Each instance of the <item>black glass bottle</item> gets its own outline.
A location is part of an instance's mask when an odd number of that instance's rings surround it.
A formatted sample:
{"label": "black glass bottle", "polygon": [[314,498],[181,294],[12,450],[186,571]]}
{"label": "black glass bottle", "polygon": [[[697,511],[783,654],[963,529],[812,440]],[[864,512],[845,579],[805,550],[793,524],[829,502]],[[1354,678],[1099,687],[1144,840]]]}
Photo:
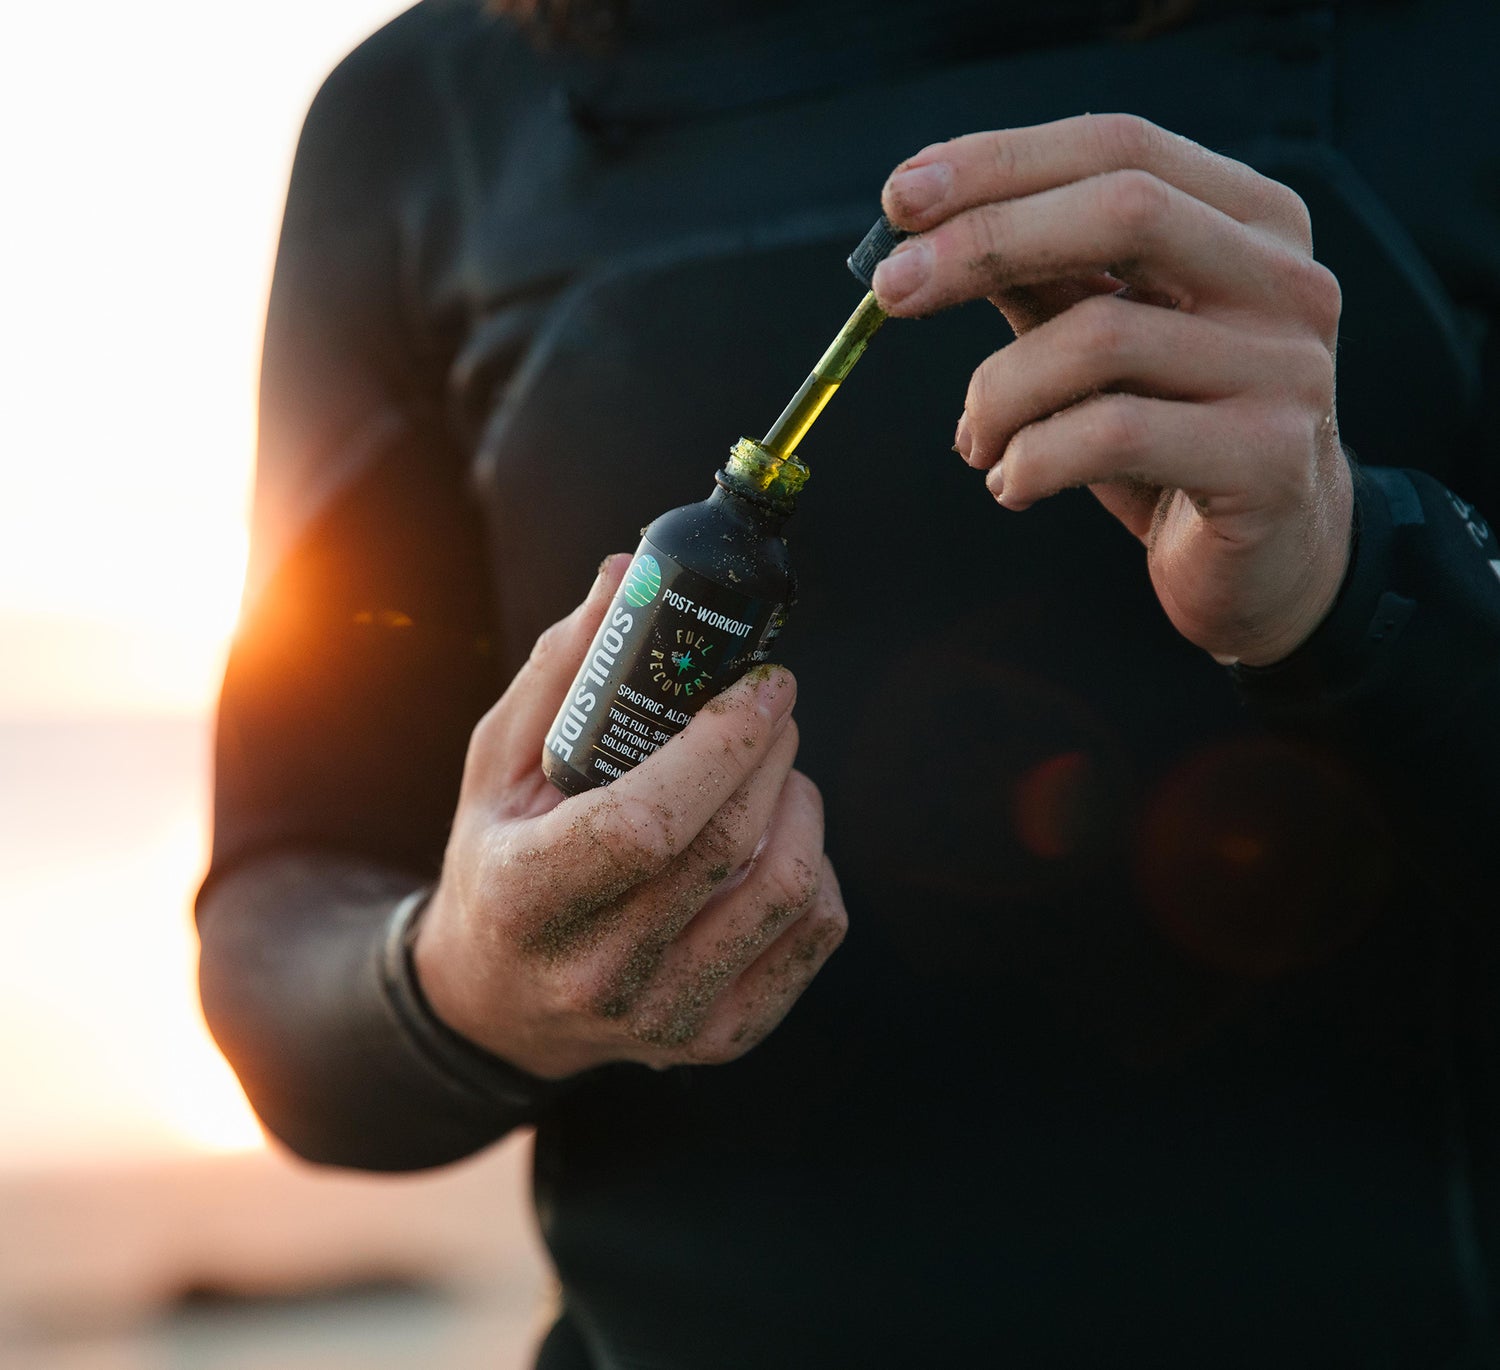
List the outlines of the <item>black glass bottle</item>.
{"label": "black glass bottle", "polygon": [[575,794],[618,778],[676,734],[706,701],[768,656],[795,597],[795,580],[782,530],[808,472],[795,458],[778,458],[752,439],[739,440],[708,499],[663,513],[647,529],[549,734],[544,754],[544,772],[564,793]]}

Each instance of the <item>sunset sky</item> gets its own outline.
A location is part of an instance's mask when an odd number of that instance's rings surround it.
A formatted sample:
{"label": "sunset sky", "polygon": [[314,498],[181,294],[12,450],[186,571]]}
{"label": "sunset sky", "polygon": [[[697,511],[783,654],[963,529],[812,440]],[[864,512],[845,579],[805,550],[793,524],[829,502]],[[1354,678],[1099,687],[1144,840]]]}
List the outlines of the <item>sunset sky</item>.
{"label": "sunset sky", "polygon": [[[74,5],[26,5],[10,16],[0,55],[0,153],[7,171],[0,348],[0,476],[0,930],[7,950],[0,962],[0,1164],[155,1147],[244,1145],[256,1138],[247,1110],[197,1020],[187,899],[201,872],[205,842],[203,732],[234,616],[244,564],[259,339],[285,182],[300,120],[322,75],[360,38],[405,6],[385,0],[261,0],[253,5],[86,0]],[[191,721],[153,731],[158,715]]]}

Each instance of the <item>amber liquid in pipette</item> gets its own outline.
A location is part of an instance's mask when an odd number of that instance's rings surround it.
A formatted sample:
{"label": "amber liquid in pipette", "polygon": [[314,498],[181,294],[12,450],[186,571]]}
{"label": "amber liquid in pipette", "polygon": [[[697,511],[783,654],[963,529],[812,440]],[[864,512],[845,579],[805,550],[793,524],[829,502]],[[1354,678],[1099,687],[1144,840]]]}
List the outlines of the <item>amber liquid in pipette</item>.
{"label": "amber liquid in pipette", "polygon": [[785,459],[791,456],[864,351],[870,339],[887,317],[872,292],[866,295],[759,445],[775,458]]}

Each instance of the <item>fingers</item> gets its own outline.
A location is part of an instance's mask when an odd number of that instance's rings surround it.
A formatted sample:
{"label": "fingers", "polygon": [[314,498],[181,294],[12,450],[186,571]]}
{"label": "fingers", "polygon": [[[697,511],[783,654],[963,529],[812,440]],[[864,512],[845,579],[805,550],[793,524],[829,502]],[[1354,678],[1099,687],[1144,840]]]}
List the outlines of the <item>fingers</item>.
{"label": "fingers", "polygon": [[633,1035],[656,1045],[680,1045],[696,1037],[720,993],[791,924],[807,912],[817,896],[823,859],[823,811],[818,789],[804,776],[793,772],[775,792],[774,813],[768,813],[755,834],[765,840],[746,854],[755,856],[742,878],[705,905],[663,952],[655,980],[640,998]]}
{"label": "fingers", "polygon": [[1002,289],[990,296],[991,301],[1001,312],[1018,337],[1082,301],[1098,295],[1113,295],[1121,290],[1121,281],[1102,273],[1090,276]]}
{"label": "fingers", "polygon": [[1092,494],[1131,534],[1144,543],[1148,541],[1164,493],[1161,488],[1144,484],[1124,477],[1092,484],[1090,488]]}
{"label": "fingers", "polygon": [[1033,127],[976,133],[928,147],[901,164],[886,183],[882,203],[892,222],[909,231],[924,231],[962,211],[993,202],[1009,200],[1111,172],[1132,169],[1144,171],[1242,224],[1264,226],[1305,252],[1312,248],[1307,210],[1296,194],[1245,166],[1133,115],[1083,115]]}
{"label": "fingers", "polygon": [[748,792],[740,831],[733,839],[739,851],[753,852],[753,860],[737,884],[732,877],[689,924],[671,937],[661,911],[673,898],[660,880],[637,891],[622,905],[622,917],[589,956],[571,965],[553,965],[546,973],[556,1020],[552,1031],[579,1045],[594,1060],[636,1060],[655,1066],[733,1060],[773,1028],[842,939],[847,921],[837,883],[822,852],[822,805],[815,785],[793,771],[773,789],[773,814],[767,814],[764,797]]}
{"label": "fingers", "polygon": [[956,444],[965,461],[981,470],[993,466],[1021,429],[1107,389],[1166,399],[1212,401],[1248,393],[1300,391],[1307,404],[1321,414],[1333,399],[1333,357],[1317,341],[1241,330],[1215,320],[1102,296],[1075,306],[992,355],[972,374]]}
{"label": "fingers", "polygon": [[[762,764],[705,825],[688,848],[652,878],[634,887],[606,908],[595,911],[578,928],[578,945],[572,949],[578,977],[593,986],[593,1001],[602,1017],[619,1018],[629,1015],[641,998],[667,977],[682,982],[683,955],[677,944],[684,926],[694,923],[706,904],[731,891],[738,892],[744,867],[755,857],[778,808],[798,745],[795,723],[789,723],[771,744]],[[522,945],[556,946],[555,932],[542,939],[525,938]]]}
{"label": "fingers", "polygon": [[744,972],[725,995],[694,1045],[700,1058],[719,1061],[736,1058],[765,1038],[783,1019],[848,933],[848,920],[835,873],[826,858],[822,862],[817,892],[807,912],[789,927]]}
{"label": "fingers", "polygon": [[1247,540],[1282,511],[1305,502],[1315,474],[1308,455],[1318,450],[1318,420],[1309,412],[1268,404],[1204,405],[1124,395],[1103,395],[1020,430],[986,480],[987,487],[1007,508],[1020,509],[1062,488],[1118,480],[1139,486],[1181,489],[1221,537],[1231,542]]}
{"label": "fingers", "polygon": [[1131,169],[1111,172],[1025,196],[967,209],[917,237],[906,239],[877,268],[873,286],[886,312],[903,316],[920,315],[971,299],[1056,280],[1104,272],[1188,310],[1206,307],[1262,307],[1297,289],[1304,259],[1278,238],[1249,227],[1149,173]]}
{"label": "fingers", "polygon": [[653,877],[690,846],[704,828],[764,760],[776,735],[786,726],[796,694],[795,680],[783,667],[756,668],[706,704],[680,734],[612,784],[575,797],[536,819],[528,828],[526,842],[549,852],[549,864],[566,873],[568,884],[602,905]]}
{"label": "fingers", "polygon": [[530,655],[498,702],[477,725],[472,739],[465,779],[466,787],[475,782],[496,793],[537,769],[546,735],[629,562],[629,553],[617,553],[606,558],[583,601],[566,617],[553,624],[538,639]]}

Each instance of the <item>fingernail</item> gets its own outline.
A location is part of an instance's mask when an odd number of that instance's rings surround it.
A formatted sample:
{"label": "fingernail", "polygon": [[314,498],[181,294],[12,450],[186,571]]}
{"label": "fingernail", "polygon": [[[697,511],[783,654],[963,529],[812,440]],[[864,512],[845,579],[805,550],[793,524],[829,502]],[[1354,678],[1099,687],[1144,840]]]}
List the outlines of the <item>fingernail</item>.
{"label": "fingernail", "polygon": [[961,415],[956,428],[954,443],[954,449],[967,463],[972,451],[973,441],[966,410]]}
{"label": "fingernail", "polygon": [[795,683],[790,673],[783,668],[775,666],[762,667],[764,674],[757,686],[757,707],[764,717],[774,721],[788,713],[795,697]]}
{"label": "fingernail", "polygon": [[932,271],[932,248],[920,239],[912,239],[898,246],[895,251],[878,265],[872,282],[875,293],[883,304],[896,304],[913,294],[925,284]]}
{"label": "fingernail", "polygon": [[998,503],[1004,504],[1005,475],[1004,475],[1003,459],[991,469],[986,481],[987,487]]}
{"label": "fingernail", "polygon": [[894,207],[905,216],[920,216],[944,200],[952,186],[952,170],[946,163],[932,163],[927,165],[897,171],[887,180],[886,191]]}

